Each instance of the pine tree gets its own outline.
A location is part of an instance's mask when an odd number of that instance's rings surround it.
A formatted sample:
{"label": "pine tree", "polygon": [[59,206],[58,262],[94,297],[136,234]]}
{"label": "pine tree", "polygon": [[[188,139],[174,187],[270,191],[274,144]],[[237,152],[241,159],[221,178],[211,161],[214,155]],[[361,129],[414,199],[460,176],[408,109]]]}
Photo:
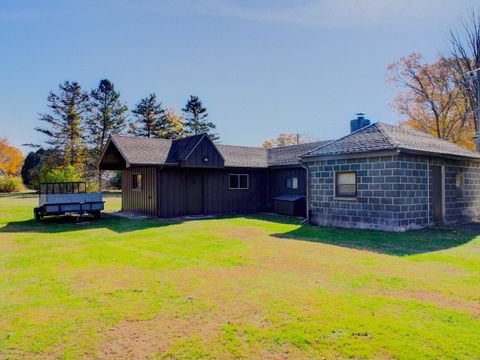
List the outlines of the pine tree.
{"label": "pine tree", "polygon": [[[98,87],[91,91],[90,98],[91,96],[92,114],[88,118],[86,123],[88,136],[88,142],[90,146],[91,154],[91,158],[89,162],[92,168],[95,168],[96,163],[103,152],[110,136],[121,133],[125,128],[127,124],[127,115],[128,107],[120,101],[120,93],[116,91],[112,82],[106,79],[102,79],[99,83]],[[102,172],[97,169],[98,182],[100,189],[102,184]]]}
{"label": "pine tree", "polygon": [[197,96],[191,95],[185,106],[182,110],[185,114],[184,125],[184,131],[186,136],[193,135],[203,133],[207,133],[212,140],[213,141],[218,141],[219,139],[218,135],[212,132],[217,127],[214,123],[208,121],[208,115],[207,110]]}
{"label": "pine tree", "polygon": [[46,127],[38,127],[34,129],[49,137],[45,142],[53,149],[57,151],[61,154],[61,165],[65,166],[70,165],[74,166],[78,170],[82,170],[85,162],[85,143],[84,130],[85,120],[91,109],[88,93],[84,92],[81,87],[77,82],[72,82],[67,81],[59,85],[59,89],[58,93],[51,91],[48,97],[48,107],[51,109],[50,113],[41,114],[39,120],[46,123]]}
{"label": "pine tree", "polygon": [[177,135],[177,131],[174,126],[168,118],[166,110],[162,108],[162,103],[158,101],[155,94],[150,94],[148,97],[141,99],[132,112],[136,119],[130,124],[130,133],[131,133],[137,136],[165,138],[175,138]]}

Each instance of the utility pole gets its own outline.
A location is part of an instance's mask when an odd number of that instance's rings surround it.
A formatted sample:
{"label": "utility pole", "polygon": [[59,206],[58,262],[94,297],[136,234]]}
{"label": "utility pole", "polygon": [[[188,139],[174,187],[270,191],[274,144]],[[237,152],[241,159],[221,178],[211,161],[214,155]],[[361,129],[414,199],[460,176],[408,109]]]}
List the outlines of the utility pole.
{"label": "utility pole", "polygon": [[477,151],[480,151],[480,68],[476,69],[476,73],[477,91],[476,113],[476,126],[477,130],[476,135],[476,147]]}
{"label": "utility pole", "polygon": [[476,83],[476,97],[477,99],[476,104],[476,108],[474,109],[474,113],[476,124],[476,133],[475,137],[476,149],[478,151],[480,151],[480,68],[470,71],[465,74],[467,79],[473,80],[475,77]]}

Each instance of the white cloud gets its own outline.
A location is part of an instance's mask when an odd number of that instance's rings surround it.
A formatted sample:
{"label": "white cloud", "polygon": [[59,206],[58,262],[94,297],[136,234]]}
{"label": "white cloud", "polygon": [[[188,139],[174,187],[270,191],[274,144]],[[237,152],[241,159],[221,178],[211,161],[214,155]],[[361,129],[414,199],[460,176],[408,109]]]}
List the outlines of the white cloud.
{"label": "white cloud", "polygon": [[419,25],[430,26],[441,24],[452,16],[464,14],[469,4],[473,5],[477,0],[329,0],[83,0],[98,4],[121,7],[148,13],[179,13],[206,16],[228,17],[251,21],[294,24],[308,26],[357,28],[368,27],[395,26],[410,27]]}
{"label": "white cloud", "polygon": [[402,23],[406,26],[421,22],[435,22],[441,20],[441,13],[448,13],[454,2],[456,9],[462,8],[461,1],[453,2],[446,0],[323,0],[295,1],[283,1],[280,6],[275,1],[261,2],[262,6],[245,4],[245,1],[235,0],[200,0],[192,9],[205,14],[232,17],[248,20],[297,24],[312,26],[343,27],[367,27],[385,24],[389,25]]}

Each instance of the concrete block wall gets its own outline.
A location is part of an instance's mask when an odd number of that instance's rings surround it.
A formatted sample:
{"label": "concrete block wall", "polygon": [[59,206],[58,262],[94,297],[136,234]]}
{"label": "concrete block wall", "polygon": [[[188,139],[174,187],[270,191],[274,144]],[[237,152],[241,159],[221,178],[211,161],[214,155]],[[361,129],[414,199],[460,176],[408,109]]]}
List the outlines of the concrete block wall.
{"label": "concrete block wall", "polygon": [[[431,179],[431,164],[445,165],[445,222],[453,222],[472,218],[480,214],[480,169],[478,164],[408,155],[395,155],[363,158],[313,161],[305,164],[309,167],[310,197],[310,209],[311,221],[317,225],[353,228],[364,228],[391,231],[400,231],[421,228],[432,224]],[[357,171],[357,199],[335,198],[334,179],[336,171]],[[463,195],[460,197],[455,183],[456,173],[464,173]]]}
{"label": "concrete block wall", "polygon": [[[445,173],[445,221],[448,223],[460,222],[480,218],[480,164],[477,162],[443,160],[433,159],[430,163],[444,165]],[[457,188],[456,179],[457,174],[462,174],[460,188]]]}

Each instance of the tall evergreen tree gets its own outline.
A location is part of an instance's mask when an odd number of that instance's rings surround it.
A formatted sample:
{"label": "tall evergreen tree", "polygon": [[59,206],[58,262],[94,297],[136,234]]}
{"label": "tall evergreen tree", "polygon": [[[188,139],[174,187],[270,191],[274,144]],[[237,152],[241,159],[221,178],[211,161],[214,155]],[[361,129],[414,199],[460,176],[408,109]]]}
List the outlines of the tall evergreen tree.
{"label": "tall evergreen tree", "polygon": [[214,123],[208,121],[208,115],[207,110],[197,96],[191,95],[185,106],[182,110],[185,114],[184,123],[184,132],[186,136],[193,135],[204,133],[208,133],[209,137],[214,141],[219,140],[219,136],[212,131],[217,127]]}
{"label": "tall evergreen tree", "polygon": [[[91,96],[92,113],[88,118],[86,124],[87,125],[88,141],[91,151],[91,158],[89,162],[93,169],[98,159],[104,150],[110,136],[121,133],[125,128],[127,124],[127,114],[128,108],[120,99],[120,93],[116,91],[113,83],[107,79],[103,79],[99,83],[98,87],[91,91],[90,98]],[[102,183],[102,173],[99,169],[97,173],[99,186],[101,189]]]}
{"label": "tall evergreen tree", "polygon": [[84,92],[81,87],[77,82],[72,82],[67,81],[59,85],[59,91],[56,93],[52,91],[48,97],[48,106],[51,110],[49,113],[41,114],[39,119],[47,125],[44,127],[38,127],[34,129],[49,137],[45,142],[53,149],[60,152],[62,156],[62,166],[71,165],[78,169],[82,169],[85,162],[85,143],[84,130],[85,120],[91,109],[88,93]]}
{"label": "tall evergreen tree", "polygon": [[156,94],[153,93],[148,96],[140,100],[140,101],[132,111],[135,117],[134,121],[130,124],[130,133],[131,133],[137,136],[165,138],[175,138],[177,135],[177,130],[173,123],[170,121],[166,110],[162,108],[162,102],[157,101]]}

